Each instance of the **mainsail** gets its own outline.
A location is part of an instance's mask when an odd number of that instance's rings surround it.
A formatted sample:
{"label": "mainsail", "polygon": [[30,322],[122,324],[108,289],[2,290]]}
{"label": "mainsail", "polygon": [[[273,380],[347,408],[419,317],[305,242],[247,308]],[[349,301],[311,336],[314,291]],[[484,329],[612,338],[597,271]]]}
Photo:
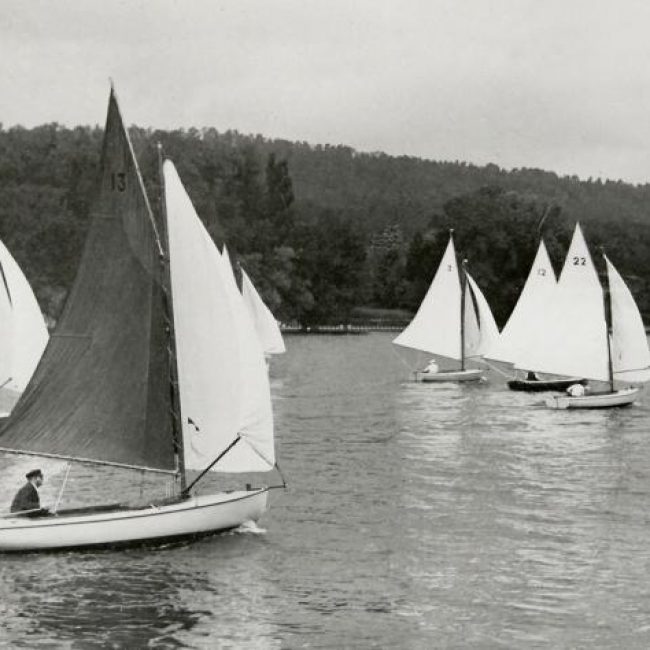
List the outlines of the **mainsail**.
{"label": "mainsail", "polygon": [[270,310],[262,299],[246,272],[242,268],[242,294],[244,301],[253,320],[254,326],[263,348],[265,354],[280,354],[285,352],[286,350],[277,321]]}
{"label": "mainsail", "polygon": [[101,159],[101,175],[97,201],[91,210],[89,230],[78,272],[58,325],[31,380],[8,421],[0,432],[0,448],[17,451],[172,471],[175,467],[169,381],[168,335],[164,309],[160,244],[133,151],[121,117],[115,96],[111,91]]}
{"label": "mainsail", "polygon": [[545,246],[542,239],[534,261],[523,289],[513,311],[499,336],[486,354],[488,358],[517,365],[531,370],[536,368],[526,366],[527,356],[532,348],[539,346],[544,339],[543,329],[546,328],[548,311],[555,298],[557,282],[554,271]]}
{"label": "mainsail", "polygon": [[620,275],[609,259],[605,256],[608,277],[611,312],[611,344],[612,366],[614,379],[630,382],[645,382],[650,380],[650,352],[642,319],[634,298]]}
{"label": "mainsail", "polygon": [[261,347],[227,258],[221,255],[196,213],[173,164],[166,160],[163,166],[171,266],[171,282],[174,305],[174,320],[185,459],[185,468],[203,470],[240,435],[242,439],[213,468],[218,471],[235,472],[267,471],[274,466],[273,424],[268,376]]}
{"label": "mainsail", "polygon": [[0,370],[0,384],[18,392],[24,391],[43,353],[49,337],[42,313],[30,285],[19,266],[4,244],[0,242]]}
{"label": "mainsail", "polygon": [[428,291],[412,321],[394,340],[395,344],[455,359],[460,359],[461,345],[461,312],[460,307],[461,287],[453,240],[451,236],[448,245]]}

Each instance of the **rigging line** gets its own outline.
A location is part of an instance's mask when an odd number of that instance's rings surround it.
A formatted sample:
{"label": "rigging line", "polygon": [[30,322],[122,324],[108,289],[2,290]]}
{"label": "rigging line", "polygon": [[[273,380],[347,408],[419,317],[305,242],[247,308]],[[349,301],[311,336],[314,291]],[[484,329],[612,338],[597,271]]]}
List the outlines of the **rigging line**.
{"label": "rigging line", "polygon": [[287,484],[286,479],[278,463],[277,460],[274,466],[280,476],[280,477],[282,481],[282,485],[274,485],[268,486],[268,489],[285,489],[287,488]]}
{"label": "rigging line", "polygon": [[52,512],[55,515],[58,510],[68,478],[71,469],[72,463],[68,461],[65,475],[56,501]]}
{"label": "rigging line", "polygon": [[181,495],[188,495],[192,487],[197,484],[199,480],[203,478],[212,467],[224,456],[241,440],[241,436],[238,434],[236,438],[214,459],[191,483],[182,490]]}
{"label": "rigging line", "polygon": [[9,301],[10,307],[14,308],[13,307],[13,302],[8,282],[4,268],[4,264],[0,263],[0,272],[6,293]]}
{"label": "rigging line", "polygon": [[411,375],[417,372],[412,369],[412,368],[406,361],[399,353],[396,348],[392,345],[391,346],[391,350],[393,355],[395,355],[398,360],[409,370],[409,374]]}
{"label": "rigging line", "polygon": [[142,197],[144,198],[150,224],[153,230],[155,241],[159,255],[164,255],[164,249],[162,243],[150,204],[138,163],[127,128],[125,124],[115,89],[111,79],[111,94],[118,112],[121,128],[126,140],[131,158],[139,185]]}

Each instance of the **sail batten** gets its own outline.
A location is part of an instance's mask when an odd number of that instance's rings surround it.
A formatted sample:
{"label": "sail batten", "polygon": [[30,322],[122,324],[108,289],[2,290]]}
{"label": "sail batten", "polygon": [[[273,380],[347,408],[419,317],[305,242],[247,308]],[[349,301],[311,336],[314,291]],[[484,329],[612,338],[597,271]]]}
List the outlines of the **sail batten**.
{"label": "sail batten", "polygon": [[81,458],[114,464],[171,470],[175,467],[171,428],[167,341],[164,320],[159,238],[130,141],[122,120],[115,96],[111,91],[102,152],[98,197],[91,210],[89,230],[77,275],[57,327],[30,382],[0,434],[0,446],[39,454]]}

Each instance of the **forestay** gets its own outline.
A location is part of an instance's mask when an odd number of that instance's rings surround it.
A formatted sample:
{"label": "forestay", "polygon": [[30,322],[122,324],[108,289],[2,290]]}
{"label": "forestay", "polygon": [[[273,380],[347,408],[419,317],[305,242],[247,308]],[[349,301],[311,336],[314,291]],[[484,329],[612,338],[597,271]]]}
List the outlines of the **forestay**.
{"label": "forestay", "polygon": [[187,469],[203,470],[240,435],[242,439],[214,466],[214,470],[231,472],[267,471],[274,466],[273,425],[268,377],[262,349],[227,260],[221,255],[197,215],[172,163],[166,160],[163,167],[169,239],[171,283],[174,308],[174,324],[182,421],[185,465]]}

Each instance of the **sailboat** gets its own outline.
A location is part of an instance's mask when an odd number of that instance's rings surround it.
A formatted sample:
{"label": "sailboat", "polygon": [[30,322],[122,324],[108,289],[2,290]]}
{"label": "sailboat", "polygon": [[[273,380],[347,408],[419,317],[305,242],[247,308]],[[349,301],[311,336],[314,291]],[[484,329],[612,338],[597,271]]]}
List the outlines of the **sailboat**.
{"label": "sailboat", "polygon": [[[162,171],[165,198],[161,224],[154,219],[114,92],[111,88],[101,161],[100,182],[80,266],[58,325],[28,386],[0,434],[1,451],[152,472],[176,478],[174,496],[141,504],[108,503],[84,508],[52,509],[44,516],[30,517],[33,513],[12,513],[0,519],[0,551],[24,551],[125,545],[191,538],[236,527],[249,520],[257,520],[266,509],[269,486],[199,495],[196,485],[211,471],[240,472],[267,472],[275,466],[271,398],[263,354],[238,289],[229,279],[220,254],[196,214],[171,161],[165,161]],[[190,481],[189,470],[198,471]]]}
{"label": "sailboat", "polygon": [[536,368],[530,365],[528,355],[533,348],[539,348],[546,339],[545,334],[547,313],[556,296],[557,280],[544,241],[540,240],[535,258],[523,289],[512,313],[500,334],[486,355],[488,359],[510,364],[522,375],[507,382],[509,389],[534,392],[549,391],[562,391],[575,384],[585,384],[585,379],[578,377],[568,377],[547,375],[543,376],[539,375]]}
{"label": "sailboat", "polygon": [[640,313],[632,295],[622,278],[608,258],[604,254],[607,282],[603,289],[579,224],[577,224],[557,286],[556,297],[548,307],[545,323],[538,345],[528,348],[524,367],[535,368],[542,372],[581,377],[591,380],[608,383],[608,390],[597,392],[581,388],[571,394],[549,397],[544,401],[548,407],[556,409],[577,408],[602,408],[632,404],[639,392],[639,387],[632,386],[616,389],[615,380],[629,384],[650,380],[650,354]]}
{"label": "sailboat", "polygon": [[431,353],[435,355],[460,362],[460,368],[439,370],[436,358],[425,368],[416,372],[416,380],[427,382],[439,382],[452,381],[459,382],[480,380],[484,374],[481,368],[466,368],[466,360],[480,360],[498,336],[498,329],[488,304],[478,286],[468,272],[463,262],[459,273],[452,232],[445,252],[430,286],[416,314],[408,326],[393,340],[394,344]]}
{"label": "sailboat", "polygon": [[49,338],[46,324],[35,296],[29,283],[19,266],[5,245],[0,241],[0,386],[16,397],[23,392],[33,373],[41,357]]}

